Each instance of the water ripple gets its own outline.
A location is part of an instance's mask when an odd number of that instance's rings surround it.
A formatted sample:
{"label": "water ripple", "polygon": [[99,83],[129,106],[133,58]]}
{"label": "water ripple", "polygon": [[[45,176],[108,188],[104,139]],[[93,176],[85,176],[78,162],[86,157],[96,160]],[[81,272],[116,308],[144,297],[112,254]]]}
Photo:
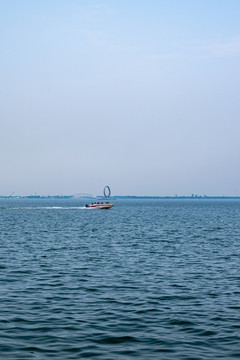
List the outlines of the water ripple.
{"label": "water ripple", "polygon": [[11,200],[0,203],[0,283],[1,287],[0,320],[0,354],[3,359],[66,359],[92,358],[101,360],[112,359],[213,359],[217,358],[228,359],[239,357],[240,323],[239,307],[240,281],[239,271],[240,201],[152,201],[121,201],[110,211],[81,211],[83,204],[68,200],[62,201],[44,201],[20,202]]}

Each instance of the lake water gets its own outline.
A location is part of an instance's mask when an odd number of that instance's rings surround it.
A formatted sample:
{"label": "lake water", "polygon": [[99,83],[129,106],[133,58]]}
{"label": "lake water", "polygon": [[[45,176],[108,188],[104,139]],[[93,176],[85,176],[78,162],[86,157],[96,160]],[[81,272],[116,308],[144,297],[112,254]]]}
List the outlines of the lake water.
{"label": "lake water", "polygon": [[99,360],[128,359],[227,359],[240,358],[240,200],[118,200],[111,210],[95,210],[83,209],[83,200],[36,200],[10,199],[0,201],[0,359],[78,359],[87,358]]}

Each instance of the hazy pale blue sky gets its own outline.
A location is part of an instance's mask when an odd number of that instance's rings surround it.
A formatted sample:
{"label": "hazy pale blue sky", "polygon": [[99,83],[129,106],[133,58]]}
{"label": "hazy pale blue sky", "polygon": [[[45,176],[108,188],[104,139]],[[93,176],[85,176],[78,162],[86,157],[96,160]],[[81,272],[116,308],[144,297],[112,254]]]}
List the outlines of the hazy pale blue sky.
{"label": "hazy pale blue sky", "polygon": [[1,136],[0,143],[1,163],[0,194],[9,194],[14,191],[18,194],[71,194],[79,192],[100,194],[104,185],[110,185],[114,194],[153,195],[197,194],[220,195],[240,195],[240,168],[239,164],[240,146],[240,0],[234,0],[87,0],[0,0],[0,110]]}

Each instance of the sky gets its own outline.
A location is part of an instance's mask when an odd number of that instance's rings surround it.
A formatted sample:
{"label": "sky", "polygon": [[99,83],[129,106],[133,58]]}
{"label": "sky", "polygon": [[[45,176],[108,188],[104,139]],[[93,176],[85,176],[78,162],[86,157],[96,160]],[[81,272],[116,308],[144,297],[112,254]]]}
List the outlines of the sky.
{"label": "sky", "polygon": [[0,0],[0,162],[1,166],[0,195],[9,195],[13,192],[20,195],[38,194],[43,195],[87,193],[100,195],[104,186],[108,184],[115,195],[218,195],[240,196],[240,168],[239,164],[240,146],[240,0],[82,0]]}

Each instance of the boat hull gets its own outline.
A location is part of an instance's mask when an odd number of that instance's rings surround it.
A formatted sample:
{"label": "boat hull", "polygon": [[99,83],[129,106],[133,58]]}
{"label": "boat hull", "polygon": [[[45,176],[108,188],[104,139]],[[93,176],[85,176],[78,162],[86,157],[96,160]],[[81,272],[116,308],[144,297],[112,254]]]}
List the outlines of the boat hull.
{"label": "boat hull", "polygon": [[113,204],[92,204],[94,205],[89,205],[85,207],[88,209],[109,209],[115,205]]}

